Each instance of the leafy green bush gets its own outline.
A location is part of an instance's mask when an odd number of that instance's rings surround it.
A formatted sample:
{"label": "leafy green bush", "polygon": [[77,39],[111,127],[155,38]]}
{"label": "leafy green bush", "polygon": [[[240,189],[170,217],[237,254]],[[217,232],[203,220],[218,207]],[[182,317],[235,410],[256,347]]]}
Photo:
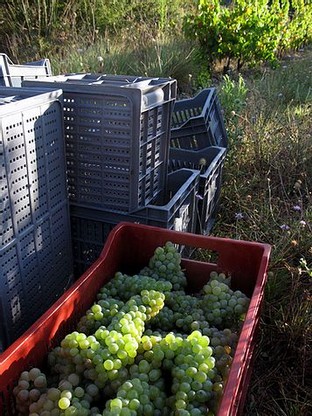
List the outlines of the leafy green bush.
{"label": "leafy green bush", "polygon": [[284,36],[282,37],[281,42],[280,48],[285,50],[292,49],[297,49],[312,41],[312,4],[310,0],[289,0],[289,18],[287,28],[284,32]]}
{"label": "leafy green bush", "polygon": [[251,0],[236,0],[226,5],[218,0],[199,0],[196,13],[186,15],[184,25],[184,33],[190,38],[198,41],[203,54],[206,58],[209,68],[217,61],[225,60],[224,71],[228,70],[232,61],[236,62],[238,71],[246,63],[254,65],[264,62],[276,64],[280,52],[301,46],[311,40],[311,20],[312,4],[303,0],[288,1],[270,0],[259,0],[255,2]]}

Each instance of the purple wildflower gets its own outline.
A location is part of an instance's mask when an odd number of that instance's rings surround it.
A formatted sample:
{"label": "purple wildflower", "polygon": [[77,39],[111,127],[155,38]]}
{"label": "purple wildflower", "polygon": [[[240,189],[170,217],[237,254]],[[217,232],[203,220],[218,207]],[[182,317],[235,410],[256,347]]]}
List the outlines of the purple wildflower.
{"label": "purple wildflower", "polygon": [[240,212],[236,213],[235,214],[235,218],[236,220],[240,220],[244,218],[244,215]]}
{"label": "purple wildflower", "polygon": [[301,211],[301,207],[299,205],[295,205],[292,207],[294,211],[300,212]]}
{"label": "purple wildflower", "polygon": [[286,224],[284,224],[280,226],[281,229],[285,231],[290,229],[290,227]]}

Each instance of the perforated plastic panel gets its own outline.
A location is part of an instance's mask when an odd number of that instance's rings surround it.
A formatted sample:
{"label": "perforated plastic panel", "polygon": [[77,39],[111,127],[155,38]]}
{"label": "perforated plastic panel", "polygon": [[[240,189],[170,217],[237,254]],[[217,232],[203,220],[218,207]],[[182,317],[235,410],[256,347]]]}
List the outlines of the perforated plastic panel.
{"label": "perforated plastic panel", "polygon": [[72,283],[73,268],[69,222],[68,207],[66,201],[35,224],[31,226],[17,238],[0,250],[0,269],[1,273],[0,286],[0,302],[2,306],[2,312],[0,320],[1,331],[3,335],[0,345],[5,348],[27,329]]}
{"label": "perforated plastic panel", "polygon": [[215,147],[211,146],[204,149],[195,151],[183,149],[170,148],[169,159],[169,170],[170,172],[183,168],[198,169],[200,173],[199,187],[197,196],[198,200],[198,211],[196,232],[202,234],[209,234],[215,222],[222,183],[222,176],[224,163],[226,155],[226,149],[221,147]]}
{"label": "perforated plastic panel", "polygon": [[67,199],[66,178],[66,172],[64,164],[65,154],[63,134],[61,92],[46,93],[40,94],[34,89],[30,90],[0,87],[0,157],[1,169],[0,182],[1,186],[0,205],[1,218],[0,227],[0,247],[5,245],[56,206]]}
{"label": "perforated plastic panel", "polygon": [[198,191],[199,171],[188,169],[181,169],[169,174],[167,192],[163,191],[158,197],[154,203],[148,205],[143,209],[131,214],[113,213],[113,212],[88,209],[74,206],[71,207],[71,219],[74,260],[75,276],[79,277],[97,258],[109,233],[115,225],[122,221],[126,221],[151,225],[168,229],[173,229],[188,232],[194,232],[196,227],[197,203],[196,195]]}
{"label": "perforated plastic panel", "polygon": [[67,167],[70,201],[80,206],[108,210],[115,212],[130,213],[152,202],[166,185],[171,113],[176,95],[176,81],[168,79],[97,75],[88,74],[84,75],[58,76],[35,81],[25,81],[23,85],[53,88],[62,88],[64,93],[64,117]]}
{"label": "perforated plastic panel", "polygon": [[198,93],[195,97],[176,101],[173,110],[171,125],[171,147],[196,150],[211,146],[227,147],[227,136],[220,104],[215,87],[205,89]]}
{"label": "perforated plastic panel", "polygon": [[67,287],[73,273],[68,195],[66,185],[65,150],[63,132],[62,90],[48,92],[36,89],[0,87],[0,263],[0,350],[16,338],[48,308]]}

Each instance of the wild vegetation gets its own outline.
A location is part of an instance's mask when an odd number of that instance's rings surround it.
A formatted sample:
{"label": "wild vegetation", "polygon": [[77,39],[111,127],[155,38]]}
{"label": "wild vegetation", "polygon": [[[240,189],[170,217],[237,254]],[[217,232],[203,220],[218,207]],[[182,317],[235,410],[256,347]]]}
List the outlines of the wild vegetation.
{"label": "wild vegetation", "polygon": [[298,416],[308,416],[312,409],[312,350],[312,197],[311,188],[312,168],[311,73],[311,49],[283,61],[277,69],[263,68],[255,73],[244,74],[235,82],[226,77],[220,86],[220,96],[222,100],[230,141],[230,147],[225,164],[219,215],[213,234],[246,240],[264,241],[272,244],[272,252],[259,333],[257,341],[255,365],[246,402],[245,414],[249,416],[289,415]]}
{"label": "wild vegetation", "polygon": [[68,72],[101,72],[105,73],[172,77],[178,80],[179,97],[191,96],[204,87],[216,86],[221,103],[229,140],[228,154],[225,162],[217,222],[212,235],[269,243],[273,246],[257,343],[255,361],[244,414],[250,416],[307,416],[312,414],[312,151],[312,2],[303,0],[265,1],[236,0],[232,1],[201,0],[196,2],[176,0],[117,1],[111,0],[71,1],[43,0],[9,0],[0,9],[1,24],[0,29],[1,48],[16,64],[47,57],[51,60],[54,74]]}

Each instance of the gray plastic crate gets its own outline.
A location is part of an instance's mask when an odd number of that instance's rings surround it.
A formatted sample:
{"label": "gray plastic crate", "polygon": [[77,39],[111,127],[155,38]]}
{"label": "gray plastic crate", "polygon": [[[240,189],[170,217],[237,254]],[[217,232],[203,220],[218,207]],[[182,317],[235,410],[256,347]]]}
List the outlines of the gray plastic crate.
{"label": "gray plastic crate", "polygon": [[205,148],[209,146],[214,146],[227,147],[227,136],[220,104],[215,88],[211,87],[203,90],[194,97],[189,99],[185,99],[176,101],[174,106],[171,124],[171,147],[196,150]]}
{"label": "gray plastic crate", "polygon": [[67,286],[73,274],[68,195],[66,185],[65,151],[63,131],[62,90],[48,91],[35,88],[26,88],[0,87],[0,271],[0,350],[5,347],[21,334],[26,328],[50,306]]}
{"label": "gray plastic crate", "polygon": [[5,349],[47,310],[70,285],[73,280],[73,265],[71,249],[70,226],[67,200],[65,201],[28,228],[10,243],[0,249],[0,308],[1,312],[0,321],[0,351]]}
{"label": "gray plastic crate", "polygon": [[0,53],[0,86],[21,87],[22,81],[25,79],[36,79],[38,78],[52,76],[51,64],[48,58],[23,64],[14,64],[6,54]]}
{"label": "gray plastic crate", "polygon": [[201,150],[194,151],[190,150],[170,148],[169,159],[169,170],[170,172],[183,168],[198,169],[200,173],[199,187],[197,195],[198,201],[198,210],[196,230],[197,233],[206,235],[210,233],[215,222],[222,182],[222,175],[224,163],[226,155],[226,149],[221,147],[215,147],[211,146]]}
{"label": "gray plastic crate", "polygon": [[0,166],[1,172],[0,181],[1,185],[0,206],[1,217],[0,224],[0,247],[4,246],[56,206],[68,199],[66,186],[65,151],[63,135],[62,90],[49,92],[45,90],[4,87],[0,87]]}
{"label": "gray plastic crate", "polygon": [[151,203],[160,193],[166,185],[171,115],[176,95],[176,81],[169,79],[133,77],[91,74],[74,74],[63,76],[57,76],[34,81],[25,81],[23,85],[50,88],[62,88],[64,93],[64,118],[67,166],[70,203],[84,207],[110,210],[114,212],[130,213]]}
{"label": "gray plastic crate", "polygon": [[196,195],[198,191],[199,171],[188,169],[181,169],[168,174],[168,183],[167,192],[163,191],[159,196],[155,202],[136,212],[131,214],[111,213],[113,212],[87,209],[75,206],[71,206],[71,220],[74,262],[75,276],[78,277],[97,259],[110,232],[114,226],[120,222],[125,221],[146,224],[168,229],[173,229],[188,232],[195,232],[196,223],[197,200]]}

